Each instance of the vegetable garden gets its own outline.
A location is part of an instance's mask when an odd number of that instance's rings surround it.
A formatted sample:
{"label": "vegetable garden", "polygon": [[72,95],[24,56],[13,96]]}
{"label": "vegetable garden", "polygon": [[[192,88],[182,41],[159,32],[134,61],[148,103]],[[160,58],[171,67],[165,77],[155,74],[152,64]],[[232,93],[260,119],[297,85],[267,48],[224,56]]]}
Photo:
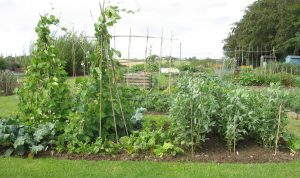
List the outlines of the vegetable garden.
{"label": "vegetable garden", "polygon": [[[95,49],[88,54],[87,58],[89,65],[89,75],[75,79],[74,86],[70,87],[67,81],[67,76],[62,60],[58,58],[59,49],[51,35],[50,27],[55,26],[64,31],[59,24],[59,19],[52,15],[42,15],[35,30],[38,36],[35,43],[30,65],[27,69],[25,78],[17,91],[19,101],[17,114],[0,119],[0,153],[6,156],[11,156],[15,155],[29,157],[54,155],[58,157],[80,158],[84,154],[89,159],[108,159],[121,158],[138,160],[153,159],[206,160],[206,149],[214,141],[221,146],[229,162],[239,161],[239,152],[244,150],[248,143],[263,151],[264,159],[256,162],[295,160],[300,157],[297,153],[300,148],[299,140],[287,130],[288,119],[286,111],[296,105],[293,98],[284,91],[276,79],[265,82],[271,86],[264,90],[253,90],[241,85],[249,85],[256,82],[252,73],[243,73],[233,80],[226,80],[211,74],[213,69],[203,66],[199,67],[193,64],[186,64],[179,66],[182,72],[172,80],[172,84],[161,81],[170,76],[159,75],[154,83],[157,87],[148,91],[143,89],[125,85],[122,81],[124,70],[120,67],[116,58],[120,53],[115,49],[111,47],[111,35],[108,30],[121,19],[120,12],[132,13],[114,6],[101,6],[101,13],[95,25]],[[157,72],[157,63],[153,61],[145,65],[153,66],[150,71]],[[13,87],[6,87],[5,92],[11,92]],[[214,161],[227,162],[218,158],[207,161]],[[251,162],[252,157],[248,157],[244,162]],[[4,80],[1,76],[6,75],[0,73],[0,81]],[[135,67],[130,71],[136,71],[139,67]],[[284,82],[291,77],[286,76],[286,80],[279,79]],[[151,115],[144,112],[156,113]]]}

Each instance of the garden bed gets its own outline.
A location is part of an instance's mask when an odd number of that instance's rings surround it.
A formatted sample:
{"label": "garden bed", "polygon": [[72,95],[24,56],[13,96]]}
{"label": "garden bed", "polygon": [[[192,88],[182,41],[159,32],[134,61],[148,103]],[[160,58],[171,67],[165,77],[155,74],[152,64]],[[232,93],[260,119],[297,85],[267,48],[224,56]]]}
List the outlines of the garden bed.
{"label": "garden bed", "polygon": [[274,150],[267,149],[263,148],[251,140],[244,141],[240,143],[237,149],[238,154],[234,155],[233,152],[228,151],[228,149],[225,145],[225,143],[216,136],[205,142],[202,149],[195,152],[194,157],[189,153],[181,155],[178,155],[174,157],[170,156],[162,157],[162,158],[144,154],[134,154],[130,155],[126,153],[122,153],[114,155],[109,155],[99,154],[95,155],[91,154],[74,154],[51,152],[50,151],[39,154],[38,157],[53,157],[58,159],[81,160],[104,160],[123,161],[127,160],[136,161],[148,161],[171,162],[199,162],[232,163],[268,163],[272,162],[276,163],[283,162],[288,162],[300,160],[300,154],[297,153],[293,155],[289,150],[279,150],[274,157]]}

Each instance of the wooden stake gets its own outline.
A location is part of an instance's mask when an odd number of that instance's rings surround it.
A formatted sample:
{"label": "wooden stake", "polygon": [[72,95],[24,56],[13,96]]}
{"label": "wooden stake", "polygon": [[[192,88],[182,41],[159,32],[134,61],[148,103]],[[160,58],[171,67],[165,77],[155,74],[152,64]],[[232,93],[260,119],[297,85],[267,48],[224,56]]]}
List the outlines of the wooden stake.
{"label": "wooden stake", "polygon": [[[112,85],[111,76],[110,78],[109,74],[108,72],[109,86],[110,94],[110,98],[112,110],[113,117],[115,130],[116,139],[117,143],[119,142],[118,139],[118,134],[116,120],[115,114],[115,110],[113,98],[112,91]],[[106,61],[108,71],[109,70],[109,66],[108,64],[109,60],[108,62],[109,59],[106,56]],[[107,52],[108,53],[106,50],[106,55],[107,56],[108,56]]]}
{"label": "wooden stake", "polygon": [[244,62],[244,54],[243,45],[242,48],[242,62],[241,66],[245,65],[243,64]]}
{"label": "wooden stake", "polygon": [[[147,72],[147,62],[148,48],[148,44],[149,36],[148,27],[147,30],[146,42],[145,55],[145,63],[144,68],[145,72],[144,70],[145,76]],[[144,76],[144,89],[146,89],[146,85],[145,78]]]}
{"label": "wooden stake", "polygon": [[131,29],[130,27],[129,33],[129,37],[128,50],[128,56],[127,60],[131,59],[130,58],[131,42],[131,38],[132,40],[131,34],[132,36]]}
{"label": "wooden stake", "polygon": [[192,158],[194,155],[194,146],[193,131],[193,103],[194,102],[190,101],[190,108],[191,116],[190,120],[191,130],[191,136],[192,150]]}
{"label": "wooden stake", "polygon": [[[158,75],[160,79],[161,74],[161,70],[160,72],[161,67],[162,57],[163,43],[163,26],[162,28],[161,37],[160,50],[159,65]],[[159,81],[158,83],[158,90],[159,88]]]}
{"label": "wooden stake", "polygon": [[234,147],[233,149],[234,153],[235,156],[236,152],[236,116],[234,116],[234,134],[233,132],[234,138],[234,146],[233,144]]}
{"label": "wooden stake", "polygon": [[76,61],[75,54],[75,37],[74,26],[73,28],[72,43],[72,54],[73,68],[72,66],[73,70],[73,78],[77,77],[76,76],[76,68],[75,70],[76,66],[75,59]]}
{"label": "wooden stake", "polygon": [[171,72],[171,68],[172,54],[172,46],[173,38],[173,34],[171,35],[170,44],[170,50],[169,65],[169,72],[168,70],[169,74],[168,87],[168,91],[170,95],[171,92],[171,74],[172,76]]}
{"label": "wooden stake", "polygon": [[124,115],[123,108],[119,92],[117,86],[115,72],[115,67],[113,62],[111,58],[110,61],[112,70],[113,78],[113,84],[116,91],[117,96],[120,109],[123,122],[125,129],[126,135],[129,136],[129,135],[126,122]]}
{"label": "wooden stake", "polygon": [[277,127],[277,131],[275,143],[275,151],[274,155],[276,156],[277,152],[279,137],[280,127],[281,119],[281,115],[282,105],[280,105],[279,109],[278,120]]}
{"label": "wooden stake", "polygon": [[103,52],[103,37],[101,34],[100,50],[100,57],[99,66],[100,72],[99,76],[100,88],[100,105],[99,107],[100,111],[99,115],[100,113],[99,120],[99,136],[101,139],[102,135],[102,101],[103,89],[102,82],[103,84],[102,79],[102,71],[103,55],[104,55]]}
{"label": "wooden stake", "polygon": [[182,58],[182,43],[180,41],[180,61]]}

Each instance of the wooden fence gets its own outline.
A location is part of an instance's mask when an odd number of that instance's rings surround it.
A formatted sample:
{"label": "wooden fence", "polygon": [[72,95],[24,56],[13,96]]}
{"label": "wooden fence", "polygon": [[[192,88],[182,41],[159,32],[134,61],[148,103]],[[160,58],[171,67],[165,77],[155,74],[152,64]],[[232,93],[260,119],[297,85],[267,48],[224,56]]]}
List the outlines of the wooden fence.
{"label": "wooden fence", "polygon": [[146,73],[142,72],[140,73],[128,73],[124,75],[126,85],[127,83],[127,85],[137,86],[146,89],[151,89],[152,85],[152,77],[151,73]]}

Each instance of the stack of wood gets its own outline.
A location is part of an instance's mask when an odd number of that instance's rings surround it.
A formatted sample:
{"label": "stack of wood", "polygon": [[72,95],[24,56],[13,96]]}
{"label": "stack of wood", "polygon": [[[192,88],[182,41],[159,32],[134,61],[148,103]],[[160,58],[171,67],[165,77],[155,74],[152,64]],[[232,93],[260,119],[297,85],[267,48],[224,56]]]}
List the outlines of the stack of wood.
{"label": "stack of wood", "polygon": [[146,73],[143,72],[139,73],[128,73],[124,75],[125,81],[128,87],[130,85],[133,86],[137,86],[146,89],[151,89],[152,85],[152,77],[151,73]]}

